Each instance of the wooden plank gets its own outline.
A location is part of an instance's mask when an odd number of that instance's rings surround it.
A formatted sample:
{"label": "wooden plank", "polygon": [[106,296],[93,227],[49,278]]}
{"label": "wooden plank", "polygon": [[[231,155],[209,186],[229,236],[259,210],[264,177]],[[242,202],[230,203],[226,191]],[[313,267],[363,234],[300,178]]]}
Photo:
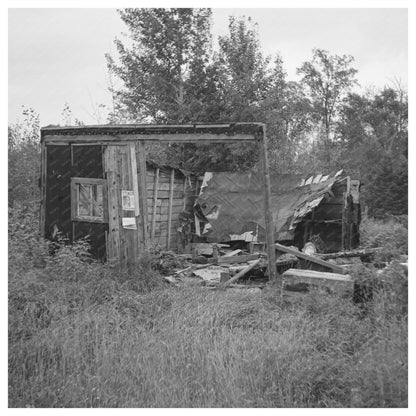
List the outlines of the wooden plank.
{"label": "wooden plank", "polygon": [[302,283],[302,284],[313,285],[323,287],[327,287],[340,294],[343,294],[347,292],[352,293],[354,288],[354,280],[349,275],[323,272],[309,270],[293,269],[289,269],[282,274],[285,285],[289,284],[294,285]]}
{"label": "wooden plank", "polygon": [[174,192],[173,187],[174,183],[175,171],[174,169],[171,169],[171,173],[170,190],[169,202],[168,221],[168,229],[167,246],[167,250],[169,250],[170,249],[171,231],[172,213],[172,209],[173,193]]}
{"label": "wooden plank", "polygon": [[319,281],[324,280],[328,280],[336,282],[342,282],[353,283],[354,281],[352,277],[347,274],[343,274],[328,272],[319,271],[302,269],[297,269],[291,268],[283,273],[284,276],[289,276],[311,278],[315,278],[319,280]]}
{"label": "wooden plank", "polygon": [[258,122],[240,122],[236,123],[198,123],[176,124],[116,124],[77,126],[49,126],[41,128],[42,137],[48,134],[67,134],[83,132],[87,131],[90,134],[110,134],[123,133],[139,135],[156,134],[162,133],[169,134],[174,134],[184,132],[191,134],[195,132],[205,131],[208,133],[212,131],[224,131],[229,134],[239,133],[241,131],[245,133],[256,133],[262,124]]}
{"label": "wooden plank", "polygon": [[157,204],[158,198],[158,186],[160,169],[156,167],[156,172],[154,177],[153,192],[153,198],[152,217],[151,238],[154,238],[155,234],[156,213]]}
{"label": "wooden plank", "polygon": [[383,249],[380,247],[376,248],[371,248],[358,250],[346,251],[331,253],[322,254],[318,253],[315,256],[325,260],[327,259],[344,258],[359,257],[363,257],[372,256],[378,252]]}
{"label": "wooden plank", "polygon": [[68,135],[64,134],[49,134],[46,130],[43,135],[43,141],[47,143],[55,142],[64,143],[87,143],[115,145],[120,141],[127,142],[141,142],[145,141],[152,142],[168,142],[191,143],[225,143],[248,142],[255,142],[254,134],[246,134],[240,133],[231,135],[223,133],[214,134],[210,133],[199,133],[195,132],[189,133],[159,134],[130,134],[106,135],[105,133],[92,135],[86,134],[75,135],[75,134]]}
{"label": "wooden plank", "polygon": [[259,141],[259,147],[262,171],[263,173],[264,208],[266,237],[268,260],[268,271],[270,280],[277,280],[277,287],[280,292],[278,295],[281,295],[281,292],[282,281],[280,277],[277,273],[276,264],[276,255],[274,245],[273,247],[275,230],[271,208],[271,191],[269,167],[267,147],[267,142],[266,127],[264,124],[263,129],[263,134]]}
{"label": "wooden plank", "polygon": [[140,219],[140,202],[139,193],[138,176],[138,172],[136,158],[136,151],[134,143],[130,143],[129,146],[130,164],[131,166],[132,182],[134,198],[134,204],[135,210],[134,212],[135,216],[136,228],[134,231],[135,239],[135,243],[134,245],[136,249],[135,252],[136,255],[134,256],[133,263],[137,260],[139,256],[140,238],[140,231],[138,226]]}
{"label": "wooden plank", "polygon": [[114,141],[108,140],[101,140],[97,139],[93,140],[87,138],[91,136],[86,136],[86,139],[82,141],[72,142],[71,136],[66,136],[68,140],[64,140],[58,139],[59,140],[52,139],[57,136],[48,136],[44,141],[45,145],[62,146],[66,146],[70,145],[77,146],[89,146],[94,145],[109,146],[107,145],[115,146],[119,146],[121,147],[126,146],[132,141],[124,141],[112,140]]}
{"label": "wooden plank", "polygon": [[331,269],[338,273],[342,274],[346,274],[346,271],[341,267],[335,264],[326,261],[316,257],[308,255],[302,252],[292,248],[282,245],[278,243],[273,244],[277,250],[287,253],[292,254],[299,258],[312,262]]}
{"label": "wooden plank", "polygon": [[138,186],[140,199],[139,198],[140,208],[140,220],[142,236],[142,244],[144,249],[146,249],[148,245],[148,235],[147,226],[148,222],[147,201],[146,174],[146,156],[144,142],[139,140],[136,144],[137,157],[138,165],[138,169],[137,173],[139,176]]}

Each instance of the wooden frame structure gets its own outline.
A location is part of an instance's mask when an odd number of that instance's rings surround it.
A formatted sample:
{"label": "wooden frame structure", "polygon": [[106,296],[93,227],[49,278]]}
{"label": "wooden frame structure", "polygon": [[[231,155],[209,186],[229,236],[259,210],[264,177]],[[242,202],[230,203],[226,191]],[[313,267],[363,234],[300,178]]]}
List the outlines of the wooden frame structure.
{"label": "wooden frame structure", "polygon": [[[263,176],[264,212],[268,260],[269,279],[277,278],[275,262],[274,231],[274,226],[271,208],[271,196],[266,127],[264,123],[233,123],[226,124],[151,125],[115,125],[93,126],[61,127],[48,126],[41,129],[41,190],[42,194],[41,213],[41,232],[44,237],[47,212],[54,200],[48,197],[48,185],[49,177],[53,169],[48,166],[48,162],[55,160],[48,156],[50,150],[66,146],[63,151],[70,154],[72,173],[57,175],[55,189],[59,189],[59,181],[70,181],[70,176],[83,177],[76,169],[77,165],[82,171],[83,165],[77,162],[77,157],[80,153],[79,148],[85,147],[85,152],[93,147],[101,146],[103,150],[103,178],[107,179],[108,215],[110,228],[116,230],[122,226],[120,217],[115,214],[121,205],[121,192],[117,179],[120,163],[117,157],[119,146],[128,150],[131,169],[138,174],[133,174],[133,183],[135,207],[134,213],[139,225],[136,230],[137,250],[146,250],[148,243],[148,223],[146,189],[146,161],[145,142],[171,143],[231,143],[254,142],[258,143]],[[114,252],[122,256],[122,247],[118,247]],[[91,164],[92,168],[101,162],[97,159],[96,163]],[[73,154],[73,146],[76,146],[77,155]],[[157,190],[158,174],[155,178],[155,185]],[[112,243],[110,238],[107,245],[111,247]],[[174,170],[170,181],[174,180]],[[66,180],[61,176],[69,176]],[[168,215],[171,219],[171,210]],[[152,226],[151,233],[155,232]]]}

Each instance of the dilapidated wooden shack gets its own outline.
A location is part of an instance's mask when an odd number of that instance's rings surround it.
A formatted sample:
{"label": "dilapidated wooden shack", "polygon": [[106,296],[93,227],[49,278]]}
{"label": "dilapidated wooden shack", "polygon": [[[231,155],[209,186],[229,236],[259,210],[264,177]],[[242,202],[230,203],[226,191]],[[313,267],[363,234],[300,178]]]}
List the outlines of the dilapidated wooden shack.
{"label": "dilapidated wooden shack", "polygon": [[123,262],[134,262],[142,251],[157,243],[162,249],[175,249],[180,244],[177,231],[180,227],[181,215],[187,212],[193,217],[192,210],[195,199],[199,192],[198,177],[173,167],[157,165],[146,160],[145,143],[179,142],[184,143],[219,143],[258,142],[264,177],[262,182],[265,224],[269,224],[268,248],[271,265],[275,257],[273,243],[271,214],[268,210],[270,199],[270,186],[268,173],[267,150],[263,123],[235,123],[230,124],[156,125],[118,125],[61,127],[49,126],[41,129],[41,190],[42,194],[41,215],[41,230],[44,237],[54,239],[59,233],[72,241],[88,236],[94,256],[106,260],[119,260]]}

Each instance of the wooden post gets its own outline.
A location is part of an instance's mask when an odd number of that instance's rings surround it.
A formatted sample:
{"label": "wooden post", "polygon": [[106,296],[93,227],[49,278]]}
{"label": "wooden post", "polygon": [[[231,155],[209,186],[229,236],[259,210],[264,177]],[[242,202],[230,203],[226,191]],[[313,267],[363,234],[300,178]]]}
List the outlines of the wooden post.
{"label": "wooden post", "polygon": [[126,253],[124,233],[122,222],[123,216],[121,196],[121,179],[120,175],[121,169],[121,165],[120,154],[118,146],[108,146],[106,150],[104,159],[105,163],[104,169],[106,174],[107,182],[107,190],[108,220],[109,231],[107,240],[108,256],[108,260],[113,261],[118,261],[122,267],[126,262]]}
{"label": "wooden post", "polygon": [[276,266],[276,256],[274,244],[274,237],[275,231],[271,207],[271,191],[269,167],[267,149],[267,144],[266,127],[264,124],[262,128],[263,131],[259,141],[259,146],[261,163],[263,174],[264,206],[265,220],[265,225],[268,260],[268,267],[269,279],[272,281],[278,279],[278,287],[281,295],[282,280],[280,276],[278,276]]}
{"label": "wooden post", "polygon": [[116,178],[117,206],[118,204],[117,210],[119,214],[118,217],[118,224],[120,239],[120,264],[124,267],[126,266],[129,259],[127,253],[126,234],[124,230],[123,223],[123,197],[121,192],[122,190],[122,180],[123,168],[122,159],[122,154],[119,147],[115,145],[116,149],[115,155],[117,155],[116,164]]}
{"label": "wooden post", "polygon": [[116,184],[114,191],[116,195],[117,210],[118,214],[116,221],[118,223],[119,235],[119,261],[121,266],[124,267],[126,266],[128,261],[127,252],[126,240],[125,235],[125,231],[123,225],[123,218],[122,195],[122,162],[121,157],[122,157],[120,149],[116,146],[114,146],[114,152],[115,158],[114,162],[116,167],[114,179]]}
{"label": "wooden post", "polygon": [[343,196],[342,212],[341,229],[341,249],[342,251],[346,250],[345,241],[345,235],[346,231],[345,222],[346,221],[345,214],[346,197],[346,193],[344,191]]}
{"label": "wooden post", "polygon": [[187,204],[186,197],[186,188],[187,182],[187,178],[185,175],[184,179],[184,183],[183,198],[184,199],[183,210],[184,212],[186,209],[186,202]]}
{"label": "wooden post", "polygon": [[45,228],[46,206],[46,176],[47,168],[47,150],[44,140],[41,144],[41,196],[40,219],[40,232],[42,237],[45,237]]}
{"label": "wooden post", "polygon": [[170,186],[169,200],[168,215],[168,225],[167,246],[167,250],[171,249],[170,248],[171,232],[172,212],[173,195],[174,183],[174,170],[173,168],[171,169]]}
{"label": "wooden post", "polygon": [[135,263],[140,253],[140,243],[141,243],[139,226],[140,216],[140,202],[139,193],[138,178],[138,174],[136,158],[136,151],[134,143],[130,143],[129,146],[130,162],[131,166],[132,178],[132,182],[134,198],[135,216],[136,229],[135,231],[138,251],[135,258],[131,260]]}
{"label": "wooden post", "polygon": [[347,186],[345,204],[345,210],[346,218],[345,231],[346,237],[345,246],[344,250],[351,250],[351,239],[352,235],[351,218],[351,207],[350,203],[351,197],[350,199],[351,193],[351,179],[349,175],[347,178]]}
{"label": "wooden post", "polygon": [[147,208],[147,198],[146,179],[147,173],[146,162],[145,145],[142,140],[138,140],[137,144],[138,162],[138,169],[137,173],[139,178],[138,183],[139,198],[141,225],[142,235],[142,239],[143,250],[147,249],[148,244],[147,217],[148,213]]}
{"label": "wooden post", "polygon": [[158,196],[158,186],[160,169],[156,168],[154,181],[153,196],[152,220],[151,235],[151,239],[153,240],[155,236],[156,218],[156,212]]}
{"label": "wooden post", "polygon": [[218,265],[219,252],[218,247],[215,243],[213,246],[213,260],[214,264]]}

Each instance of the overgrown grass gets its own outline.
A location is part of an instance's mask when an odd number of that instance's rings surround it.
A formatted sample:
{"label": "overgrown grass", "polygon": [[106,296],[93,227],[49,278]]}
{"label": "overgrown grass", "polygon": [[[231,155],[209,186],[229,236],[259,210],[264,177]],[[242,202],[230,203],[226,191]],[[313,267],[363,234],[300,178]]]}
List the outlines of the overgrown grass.
{"label": "overgrown grass", "polygon": [[[44,262],[34,267],[36,257],[11,253],[9,259],[9,407],[212,407],[407,407],[407,310],[401,298],[406,289],[387,291],[385,285],[380,288],[365,311],[345,299],[313,294],[301,300],[279,304],[273,284],[257,294],[216,291],[196,287],[180,289],[169,286],[151,269],[152,259],[147,257],[134,270],[126,271],[83,260],[78,248],[63,247],[54,257],[45,256]],[[407,281],[402,268],[389,270],[386,281]],[[10,249],[28,247],[32,235],[25,244],[11,232]],[[366,274],[357,268],[357,275]]]}

